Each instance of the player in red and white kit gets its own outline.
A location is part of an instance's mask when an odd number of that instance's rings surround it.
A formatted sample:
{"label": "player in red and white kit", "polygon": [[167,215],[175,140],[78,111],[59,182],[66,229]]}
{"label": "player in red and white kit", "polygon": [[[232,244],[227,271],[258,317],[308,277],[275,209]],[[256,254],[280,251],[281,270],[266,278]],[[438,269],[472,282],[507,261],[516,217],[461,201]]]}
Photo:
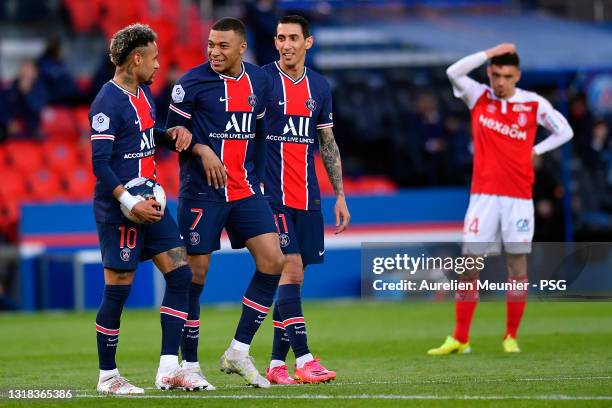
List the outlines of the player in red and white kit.
{"label": "player in red and white kit", "polygon": [[[474,154],[473,174],[470,199],[464,222],[463,239],[463,251],[465,255],[476,256],[500,254],[502,240],[506,254],[509,282],[527,282],[527,256],[531,251],[531,244],[534,232],[534,208],[532,198],[534,175],[532,158],[554,149],[570,140],[573,133],[565,118],[546,100],[538,94],[517,88],[516,84],[521,76],[519,58],[514,44],[501,44],[488,50],[469,55],[447,68],[447,74],[452,84],[454,95],[466,103],[471,113]],[[472,283],[471,289],[456,291],[456,322],[454,335],[448,337],[442,346],[428,351],[429,355],[441,355],[470,352],[468,338],[471,321],[479,297],[476,282],[478,275],[475,270],[460,276],[460,282]],[[506,293],[507,313],[506,331],[502,345],[505,352],[519,352],[516,336],[525,305],[528,290],[513,290]],[[480,84],[466,75],[489,60],[487,72],[491,85]],[[534,146],[538,126],[542,126],[552,133],[547,138]]]}

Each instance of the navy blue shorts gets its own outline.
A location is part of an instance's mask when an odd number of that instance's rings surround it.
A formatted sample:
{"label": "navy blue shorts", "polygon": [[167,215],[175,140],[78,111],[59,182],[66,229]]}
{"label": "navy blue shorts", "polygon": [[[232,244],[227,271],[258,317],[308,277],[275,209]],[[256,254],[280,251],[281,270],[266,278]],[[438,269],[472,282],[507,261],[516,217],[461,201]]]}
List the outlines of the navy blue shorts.
{"label": "navy blue shorts", "polygon": [[267,200],[260,196],[252,196],[247,198],[230,202],[224,202],[184,199],[179,199],[178,212],[179,229],[184,238],[188,254],[207,254],[220,249],[220,239],[223,228],[227,231],[233,249],[244,248],[247,240],[258,235],[277,232],[271,210]]}
{"label": "navy blue shorts", "polygon": [[300,210],[281,205],[270,203],[277,227],[281,249],[284,254],[300,254],[301,256],[303,265],[323,263],[324,258],[324,226],[322,214],[320,210]]}
{"label": "navy blue shorts", "polygon": [[165,211],[161,220],[152,224],[136,224],[123,217],[123,223],[97,223],[97,228],[104,267],[117,270],[136,270],[139,262],[152,258],[156,255],[178,247],[184,247],[177,225],[169,211]]}

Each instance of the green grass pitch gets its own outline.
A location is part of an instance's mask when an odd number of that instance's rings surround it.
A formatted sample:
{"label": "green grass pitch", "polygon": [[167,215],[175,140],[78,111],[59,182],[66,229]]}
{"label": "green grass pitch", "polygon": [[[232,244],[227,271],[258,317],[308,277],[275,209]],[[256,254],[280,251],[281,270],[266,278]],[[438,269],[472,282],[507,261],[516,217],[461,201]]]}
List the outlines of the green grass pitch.
{"label": "green grass pitch", "polygon": [[[214,392],[187,393],[182,391],[161,392],[152,388],[158,361],[160,342],[159,314],[152,310],[126,310],[123,317],[117,360],[121,373],[137,385],[147,389],[144,398],[98,397],[95,392],[97,377],[97,361],[94,323],[95,313],[0,314],[0,389],[3,393],[0,405],[57,406],[144,406],[184,407],[245,406],[265,407],[284,406],[453,406],[612,406],[612,305],[608,303],[553,303],[533,302],[528,304],[519,339],[523,352],[514,356],[501,353],[501,339],[505,326],[505,303],[480,303],[475,315],[471,341],[473,351],[471,355],[431,357],[425,355],[426,349],[439,345],[452,328],[454,311],[451,303],[314,302],[305,304],[304,311],[307,321],[311,348],[329,368],[337,370],[339,379],[330,384],[277,387],[267,390],[247,388],[239,377],[218,372],[218,359],[231,340],[240,310],[238,306],[225,308],[203,306],[201,321],[200,357],[209,380],[219,388]],[[8,400],[5,395],[8,389],[73,389],[77,397],[70,400]],[[264,369],[269,359],[272,329],[269,317],[256,337],[252,350],[258,368]]]}

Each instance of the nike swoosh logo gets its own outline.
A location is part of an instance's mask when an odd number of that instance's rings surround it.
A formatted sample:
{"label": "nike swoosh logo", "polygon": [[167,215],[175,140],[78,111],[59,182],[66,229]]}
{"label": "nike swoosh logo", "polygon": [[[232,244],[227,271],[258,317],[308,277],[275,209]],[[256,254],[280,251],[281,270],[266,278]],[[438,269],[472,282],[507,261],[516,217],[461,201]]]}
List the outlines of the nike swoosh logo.
{"label": "nike swoosh logo", "polygon": [[289,102],[287,101],[278,101],[278,104],[281,106],[286,104],[287,103]]}
{"label": "nike swoosh logo", "polygon": [[323,255],[325,252],[325,250],[321,251],[318,252],[319,256],[323,256]]}
{"label": "nike swoosh logo", "polygon": [[302,329],[306,326],[304,325],[300,326],[294,326],[295,331],[296,330]]}
{"label": "nike swoosh logo", "polygon": [[259,315],[258,314],[258,319],[265,319],[266,315],[261,316]]}
{"label": "nike swoosh logo", "polygon": [[220,102],[224,102],[230,99],[232,97],[228,97],[226,98],[220,97],[219,100]]}

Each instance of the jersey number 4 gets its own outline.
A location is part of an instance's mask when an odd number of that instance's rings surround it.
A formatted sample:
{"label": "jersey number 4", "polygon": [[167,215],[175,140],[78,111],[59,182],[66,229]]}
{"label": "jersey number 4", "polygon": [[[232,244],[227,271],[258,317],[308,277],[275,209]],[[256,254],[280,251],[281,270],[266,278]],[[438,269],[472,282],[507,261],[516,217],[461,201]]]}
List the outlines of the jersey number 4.
{"label": "jersey number 4", "polygon": [[468,232],[470,232],[476,235],[479,233],[479,218],[477,217],[470,222],[468,228]]}

